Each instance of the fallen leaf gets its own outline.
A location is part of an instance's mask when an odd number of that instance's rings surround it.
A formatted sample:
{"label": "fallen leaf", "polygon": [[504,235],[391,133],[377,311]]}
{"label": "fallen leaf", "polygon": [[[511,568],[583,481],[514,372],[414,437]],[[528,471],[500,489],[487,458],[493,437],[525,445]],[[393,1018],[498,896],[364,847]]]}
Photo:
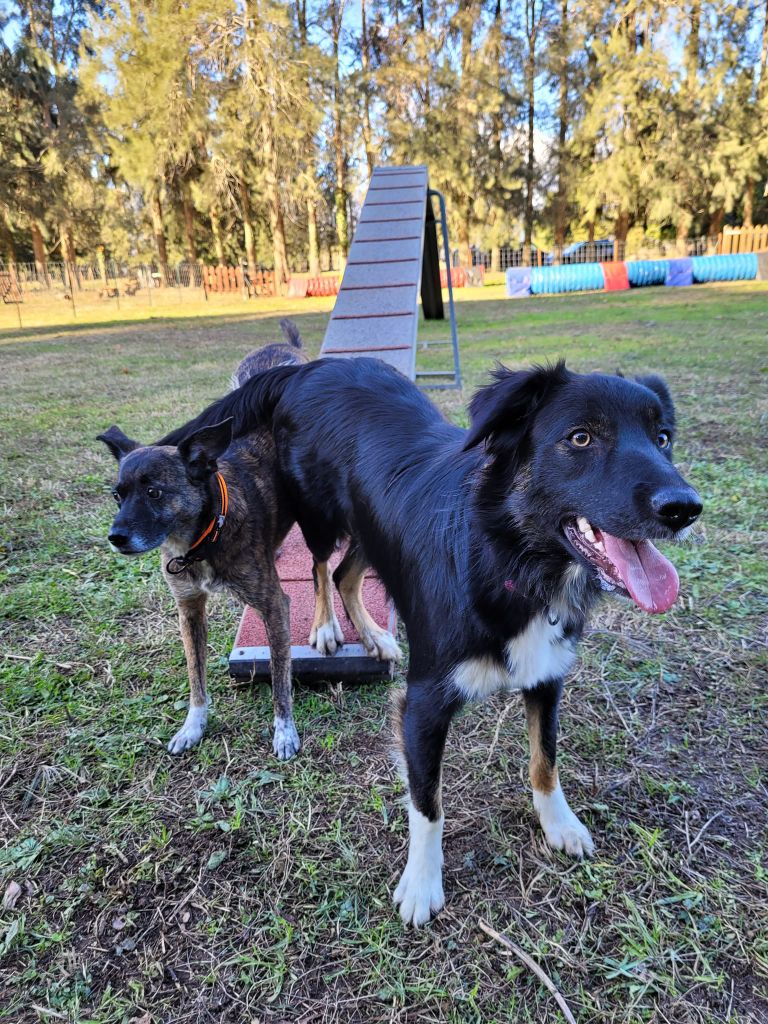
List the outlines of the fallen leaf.
{"label": "fallen leaf", "polygon": [[215,850],[210,856],[207,863],[207,869],[212,871],[217,869],[227,858],[227,850]]}
{"label": "fallen leaf", "polygon": [[5,891],[2,903],[4,909],[13,909],[22,891],[21,887],[17,882],[12,880],[9,883]]}

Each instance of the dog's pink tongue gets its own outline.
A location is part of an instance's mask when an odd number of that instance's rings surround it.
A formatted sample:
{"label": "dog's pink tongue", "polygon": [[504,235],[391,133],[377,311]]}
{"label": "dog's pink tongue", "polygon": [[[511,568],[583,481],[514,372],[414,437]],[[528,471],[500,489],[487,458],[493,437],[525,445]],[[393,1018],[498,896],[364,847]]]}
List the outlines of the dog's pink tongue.
{"label": "dog's pink tongue", "polygon": [[679,588],[679,579],[674,566],[651,542],[644,540],[637,543],[614,537],[601,530],[606,553],[616,567],[623,582],[636,604],[648,613],[664,613],[675,603]]}

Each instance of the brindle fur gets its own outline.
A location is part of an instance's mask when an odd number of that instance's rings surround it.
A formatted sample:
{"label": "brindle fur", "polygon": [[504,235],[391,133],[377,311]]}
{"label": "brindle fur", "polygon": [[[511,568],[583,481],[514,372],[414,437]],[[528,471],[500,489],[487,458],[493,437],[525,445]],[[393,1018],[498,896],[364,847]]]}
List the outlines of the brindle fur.
{"label": "brindle fur", "polygon": [[[271,650],[274,716],[273,752],[285,760],[299,751],[300,741],[292,717],[289,599],[282,589],[275,564],[276,554],[295,518],[278,477],[274,442],[268,429],[257,429],[232,444],[229,423],[198,432],[179,446],[159,445],[141,446],[114,427],[100,436],[121,464],[117,488],[124,502],[113,523],[110,539],[115,549],[129,555],[159,547],[163,574],[176,602],[190,685],[190,704],[186,722],[168,745],[175,755],[199,742],[205,729],[209,704],[206,685],[207,635],[207,598],[211,594],[225,589],[258,612],[264,621]],[[218,468],[227,483],[230,507],[219,541],[204,548],[205,559],[192,563],[178,576],[166,571],[169,560],[185,554],[219,509],[219,490],[213,475]],[[332,653],[343,639],[329,599],[332,589],[329,566],[325,563],[317,566],[317,604],[311,640],[325,653]],[[243,379],[254,371],[289,361],[302,362],[301,341],[296,326],[285,320],[281,325],[291,345],[271,345],[244,358],[235,375]],[[162,492],[162,500],[154,503],[146,496],[148,486]]]}
{"label": "brindle fur", "polygon": [[280,321],[280,326],[286,341],[282,343],[273,343],[252,351],[244,357],[231,379],[231,384],[233,389],[240,387],[248,380],[255,375],[274,366],[298,364],[306,361],[301,336],[295,323],[286,317]]}

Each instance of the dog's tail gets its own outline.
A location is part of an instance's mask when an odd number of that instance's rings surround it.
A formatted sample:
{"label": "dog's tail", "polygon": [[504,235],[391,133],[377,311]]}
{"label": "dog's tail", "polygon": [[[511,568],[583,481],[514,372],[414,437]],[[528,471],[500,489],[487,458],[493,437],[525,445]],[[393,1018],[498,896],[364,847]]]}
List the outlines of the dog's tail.
{"label": "dog's tail", "polygon": [[293,347],[299,349],[303,349],[303,342],[298,328],[294,321],[288,318],[285,318],[280,320],[280,327],[287,343]]}
{"label": "dog's tail", "polygon": [[238,388],[211,404],[196,417],[180,427],[168,433],[155,444],[162,445],[177,445],[191,434],[204,427],[215,425],[226,419],[232,418],[232,438],[240,437],[261,426],[269,423],[275,408],[292,378],[298,373],[309,371],[314,364],[304,364],[275,366],[248,379]]}

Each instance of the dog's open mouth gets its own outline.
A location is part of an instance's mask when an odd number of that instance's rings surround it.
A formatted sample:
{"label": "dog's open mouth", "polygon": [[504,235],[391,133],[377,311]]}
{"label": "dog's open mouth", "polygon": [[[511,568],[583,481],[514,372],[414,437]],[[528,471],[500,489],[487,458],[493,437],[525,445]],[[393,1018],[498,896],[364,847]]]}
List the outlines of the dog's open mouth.
{"label": "dog's open mouth", "polygon": [[629,595],[640,608],[649,613],[663,613],[670,609],[677,598],[679,583],[677,572],[669,560],[648,540],[632,541],[615,537],[591,525],[584,516],[564,523],[564,533],[571,546],[594,566],[605,590],[621,590]]}

